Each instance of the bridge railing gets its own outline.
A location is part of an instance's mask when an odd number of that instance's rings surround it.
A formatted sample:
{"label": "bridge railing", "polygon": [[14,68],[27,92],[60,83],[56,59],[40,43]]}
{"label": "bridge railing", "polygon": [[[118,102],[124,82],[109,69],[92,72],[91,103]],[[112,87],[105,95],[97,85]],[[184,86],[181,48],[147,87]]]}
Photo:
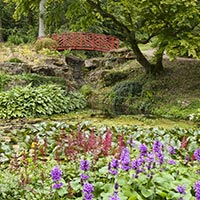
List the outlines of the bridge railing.
{"label": "bridge railing", "polygon": [[54,34],[50,36],[53,39],[57,41],[57,50],[62,51],[67,49],[76,50],[93,50],[105,52],[115,49],[117,49],[119,46],[119,42],[120,42],[118,38],[109,35],[101,34],[90,33],[76,32],[75,33],[69,32],[65,32],[67,33],[58,34]]}

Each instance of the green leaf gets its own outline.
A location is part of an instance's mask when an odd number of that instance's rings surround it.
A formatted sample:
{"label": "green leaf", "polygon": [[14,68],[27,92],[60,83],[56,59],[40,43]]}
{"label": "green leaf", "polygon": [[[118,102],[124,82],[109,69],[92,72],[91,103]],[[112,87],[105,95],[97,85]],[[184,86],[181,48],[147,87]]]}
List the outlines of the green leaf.
{"label": "green leaf", "polygon": [[142,195],[146,198],[147,198],[153,195],[154,193],[154,188],[148,189],[148,188],[144,186],[140,186],[140,188]]}

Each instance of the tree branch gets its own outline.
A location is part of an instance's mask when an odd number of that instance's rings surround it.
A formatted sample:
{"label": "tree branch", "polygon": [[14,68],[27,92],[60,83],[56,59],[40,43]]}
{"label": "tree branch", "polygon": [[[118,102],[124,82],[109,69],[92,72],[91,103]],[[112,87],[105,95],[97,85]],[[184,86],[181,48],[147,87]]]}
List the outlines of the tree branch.
{"label": "tree branch", "polygon": [[147,39],[141,40],[137,40],[137,43],[143,44],[147,44],[155,35],[156,37],[156,34],[154,34],[150,35]]}
{"label": "tree branch", "polygon": [[114,23],[125,31],[130,34],[131,32],[128,27],[124,25],[124,24],[117,20],[115,16],[109,13],[108,13],[104,10],[102,8],[99,1],[97,2],[99,3],[95,3],[95,2],[91,0],[87,0],[87,3],[92,7],[98,11],[102,17],[111,19]]}

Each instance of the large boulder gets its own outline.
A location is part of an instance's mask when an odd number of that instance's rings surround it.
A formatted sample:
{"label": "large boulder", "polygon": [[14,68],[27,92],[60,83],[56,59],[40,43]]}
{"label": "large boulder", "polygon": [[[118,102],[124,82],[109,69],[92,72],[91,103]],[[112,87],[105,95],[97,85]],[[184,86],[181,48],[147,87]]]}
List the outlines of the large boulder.
{"label": "large boulder", "polygon": [[130,49],[126,48],[119,48],[121,49],[117,49],[109,51],[104,57],[98,58],[93,58],[85,60],[85,62],[84,63],[86,68],[91,70],[100,67],[104,67],[108,69],[112,69],[113,68],[117,65],[124,63],[131,59],[135,59],[136,57],[132,51]]}

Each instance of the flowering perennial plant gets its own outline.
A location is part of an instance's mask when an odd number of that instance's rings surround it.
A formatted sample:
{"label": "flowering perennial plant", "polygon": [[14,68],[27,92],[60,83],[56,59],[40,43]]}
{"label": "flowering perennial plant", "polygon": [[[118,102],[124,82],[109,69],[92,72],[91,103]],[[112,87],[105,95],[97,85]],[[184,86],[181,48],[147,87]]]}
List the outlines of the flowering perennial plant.
{"label": "flowering perennial plant", "polygon": [[88,171],[90,168],[90,162],[87,160],[82,160],[80,163],[80,169],[84,171]]}
{"label": "flowering perennial plant", "polygon": [[[179,185],[178,185],[176,189],[178,193],[185,195],[186,195],[185,186]],[[180,197],[179,200],[183,200],[183,197]]]}
{"label": "flowering perennial plant", "polygon": [[140,156],[146,156],[147,155],[148,149],[146,145],[145,144],[141,144],[139,148],[140,152]]}
{"label": "flowering perennial plant", "polygon": [[60,189],[63,185],[62,181],[61,183],[60,181],[62,177],[62,170],[57,166],[56,166],[52,169],[51,173],[52,181],[53,179],[54,183],[52,187],[54,188],[52,189]]}
{"label": "flowering perennial plant", "polygon": [[111,163],[109,163],[109,167],[107,168],[109,168],[109,172],[113,175],[118,175],[118,171],[119,165],[120,164],[119,161],[120,160],[118,160],[114,158],[113,158]]}
{"label": "flowering perennial plant", "polygon": [[177,192],[181,194],[186,194],[185,187],[180,185],[178,185],[177,188]]}
{"label": "flowering perennial plant", "polygon": [[90,183],[86,182],[85,183],[83,187],[83,191],[84,195],[83,200],[92,200],[93,198],[93,194],[92,193],[94,190],[94,188]]}
{"label": "flowering perennial plant", "polygon": [[88,179],[89,179],[90,176],[87,174],[85,173],[90,170],[90,162],[87,160],[81,160],[80,164],[80,168],[83,172],[83,174],[82,172],[80,176],[81,182],[83,182]]}
{"label": "flowering perennial plant", "polygon": [[200,200],[200,181],[196,181],[194,187],[195,194],[196,200]]}
{"label": "flowering perennial plant", "polygon": [[169,146],[169,150],[168,148],[170,154],[172,155],[176,153],[175,150],[175,148],[173,146]]}
{"label": "flowering perennial plant", "polygon": [[199,162],[200,160],[200,148],[198,149],[194,152],[195,159],[196,158]]}
{"label": "flowering perennial plant", "polygon": [[92,192],[94,191],[94,188],[92,184],[90,184],[87,180],[91,177],[87,174],[85,174],[86,172],[90,170],[90,162],[87,160],[81,160],[80,164],[80,168],[83,172],[80,176],[81,182],[83,185],[83,200],[92,200],[94,196],[93,196]]}
{"label": "flowering perennial plant", "polygon": [[110,200],[120,200],[119,196],[118,198],[118,193],[116,192],[114,192],[114,195],[110,197]]}
{"label": "flowering perennial plant", "polygon": [[120,159],[120,163],[121,161],[122,168],[124,171],[128,171],[131,167],[130,166],[130,152],[128,148],[124,148],[121,154]]}
{"label": "flowering perennial plant", "polygon": [[118,196],[118,190],[119,186],[118,183],[115,183],[114,190],[115,188],[113,196],[110,196],[110,200],[120,200],[120,198]]}

